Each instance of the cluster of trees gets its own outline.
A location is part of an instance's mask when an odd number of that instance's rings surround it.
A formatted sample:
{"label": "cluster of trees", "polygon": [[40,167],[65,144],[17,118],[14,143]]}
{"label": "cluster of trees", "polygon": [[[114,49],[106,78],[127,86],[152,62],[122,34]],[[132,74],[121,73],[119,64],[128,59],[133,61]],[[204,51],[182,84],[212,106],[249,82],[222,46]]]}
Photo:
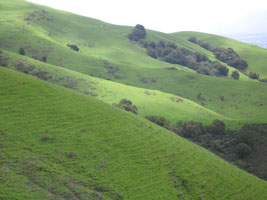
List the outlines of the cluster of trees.
{"label": "cluster of trees", "polygon": [[228,74],[228,68],[221,64],[221,63],[214,61],[210,61],[206,55],[196,52],[191,51],[185,48],[177,48],[177,44],[168,42],[167,44],[163,41],[159,41],[157,44],[153,42],[150,43],[146,45],[148,55],[156,59],[157,59],[173,64],[179,64],[190,68],[201,74],[203,74],[213,76],[227,76]]}
{"label": "cluster of trees", "polygon": [[137,24],[130,35],[128,35],[129,40],[137,42],[143,47],[147,49],[147,54],[152,57],[172,64],[179,64],[190,68],[194,70],[199,73],[212,76],[228,76],[228,68],[218,62],[210,61],[206,55],[196,52],[191,51],[185,48],[178,48],[176,44],[172,42],[159,41],[158,43],[154,42],[155,41],[149,42],[146,41],[146,31],[143,25]]}
{"label": "cluster of trees", "polygon": [[147,119],[155,123],[176,133],[181,136],[186,138],[196,143],[213,152],[223,158],[252,173],[261,178],[267,180],[267,154],[266,150],[267,142],[267,124],[246,124],[239,129],[226,129],[226,126],[223,121],[218,120],[214,120],[211,125],[203,125],[202,123],[194,121],[178,121],[175,126],[172,126],[168,120],[163,117],[155,116],[146,116]]}
{"label": "cluster of trees", "polygon": [[228,65],[233,67],[239,70],[245,70],[248,66],[247,62],[245,60],[241,59],[239,55],[231,48],[226,48],[228,49],[222,48],[215,48],[213,51],[214,54],[217,59],[228,64]]}
{"label": "cluster of trees", "polygon": [[188,38],[188,42],[189,41],[193,43],[197,44],[203,48],[207,50],[212,51],[212,48],[210,44],[201,40],[197,40],[195,37],[192,37]]}
{"label": "cluster of trees", "polygon": [[214,52],[213,53],[217,59],[223,62],[228,64],[228,65],[233,67],[239,70],[244,70],[248,67],[248,63],[244,60],[240,58],[239,54],[238,54],[231,48],[226,48],[228,49],[222,48],[212,48],[210,44],[201,40],[197,40],[195,37],[191,37],[187,40],[193,43],[197,44],[203,48],[204,48],[212,52]]}
{"label": "cluster of trees", "polygon": [[125,99],[121,99],[119,103],[120,104],[114,104],[115,106],[121,109],[126,110],[126,111],[131,112],[135,114],[138,114],[138,110],[137,106],[133,104],[130,100]]}

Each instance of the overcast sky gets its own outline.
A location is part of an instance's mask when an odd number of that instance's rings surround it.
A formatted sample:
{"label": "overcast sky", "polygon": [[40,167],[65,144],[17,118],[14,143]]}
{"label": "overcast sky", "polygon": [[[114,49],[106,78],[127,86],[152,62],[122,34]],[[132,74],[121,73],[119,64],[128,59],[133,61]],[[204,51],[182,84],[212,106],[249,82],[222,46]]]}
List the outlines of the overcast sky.
{"label": "overcast sky", "polygon": [[109,23],[121,25],[128,25],[133,26],[139,23],[145,26],[146,28],[168,33],[170,32],[185,31],[197,31],[224,35],[233,34],[261,33],[263,32],[267,33],[267,0],[182,0],[163,0],[159,1],[155,0],[133,0],[129,1],[125,0],[29,0],[29,1],[49,6],[55,8],[98,19]]}

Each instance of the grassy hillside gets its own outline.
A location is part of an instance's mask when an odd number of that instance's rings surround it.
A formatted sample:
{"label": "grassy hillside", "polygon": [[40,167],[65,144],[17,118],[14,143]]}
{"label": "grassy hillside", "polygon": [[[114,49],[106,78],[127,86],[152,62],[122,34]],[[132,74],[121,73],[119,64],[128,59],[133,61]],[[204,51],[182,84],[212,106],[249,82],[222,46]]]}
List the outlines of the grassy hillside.
{"label": "grassy hillside", "polygon": [[74,91],[56,86],[26,75],[0,67],[0,80],[1,86],[0,105],[1,109],[0,120],[0,180],[0,199],[7,199],[160,199],[265,199],[267,195],[266,182],[236,168],[203,149],[137,116],[111,107],[92,98]]}
{"label": "grassy hillside", "polygon": [[241,55],[241,57],[247,61],[249,65],[248,69],[246,70],[248,73],[251,71],[259,73],[261,78],[267,78],[267,50],[258,46],[250,44],[243,43],[236,40],[220,36],[210,34],[194,32],[180,32],[172,34],[171,34],[173,37],[178,38],[185,40],[193,36],[197,38],[207,42],[210,43],[212,47],[232,48]]}
{"label": "grassy hillside", "polygon": [[[146,54],[145,49],[134,43],[129,42],[127,36],[131,31],[133,27],[127,27],[111,25],[100,21],[45,7],[19,0],[10,1],[4,0],[0,2],[0,15],[1,19],[0,24],[0,48],[17,53],[20,46],[25,49],[27,58],[34,56],[37,58],[47,57],[47,63],[85,74],[125,84],[147,89],[157,90],[191,100],[198,104],[200,104],[206,108],[226,117],[245,122],[266,122],[267,85],[243,76],[237,81],[226,78],[212,77],[198,74],[191,70],[185,67],[177,65],[173,65],[153,59]],[[207,54],[211,59],[215,59],[211,53],[187,41],[187,38],[148,30],[147,33],[149,41],[157,41],[162,40],[175,42],[180,47],[184,47]],[[80,52],[72,51],[66,44],[76,44],[80,48]],[[105,66],[104,62],[108,62],[112,68],[117,70],[112,73]],[[164,69],[167,66],[175,66],[178,70],[172,71]],[[251,58],[249,62],[250,66],[259,61],[258,56],[254,61],[251,56]],[[169,114],[169,118],[173,121],[175,121],[173,114]],[[242,44],[250,51],[250,45]],[[225,100],[221,100],[222,95]],[[134,97],[129,98],[134,101]],[[200,93],[202,98],[199,98]]]}
{"label": "grassy hillside", "polygon": [[26,57],[5,51],[0,56],[2,56],[3,60],[7,60],[8,67],[37,77],[55,84],[76,90],[80,92],[94,97],[110,104],[118,103],[122,98],[130,99],[138,108],[139,114],[142,116],[162,116],[168,119],[174,124],[179,120],[194,120],[209,123],[215,119],[230,120],[230,118],[225,117],[203,107],[187,99],[174,95],[154,90],[139,88],[118,83],[90,76],[55,66]]}

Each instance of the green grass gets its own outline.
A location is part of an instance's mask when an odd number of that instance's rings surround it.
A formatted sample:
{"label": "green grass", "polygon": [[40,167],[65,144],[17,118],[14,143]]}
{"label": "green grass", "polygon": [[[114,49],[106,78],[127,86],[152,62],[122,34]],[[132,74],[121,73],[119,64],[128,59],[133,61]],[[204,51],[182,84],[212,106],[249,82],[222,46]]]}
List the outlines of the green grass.
{"label": "green grass", "polygon": [[9,199],[113,199],[175,199],[179,198],[188,199],[265,199],[267,195],[267,183],[235,167],[200,147],[135,115],[119,110],[86,95],[48,83],[12,70],[0,68],[0,107],[1,111],[0,120],[0,199]]}
{"label": "green grass", "polygon": [[139,114],[142,116],[164,116],[174,124],[179,120],[193,120],[205,123],[211,123],[214,119],[231,120],[231,119],[218,114],[185,98],[155,90],[150,90],[126,85],[90,76],[45,63],[31,59],[27,57],[4,51],[3,55],[9,62],[9,68],[14,69],[20,64],[23,64],[23,69],[27,69],[31,66],[36,66],[29,74],[35,75],[33,74],[40,71],[49,73],[46,76],[48,81],[55,84],[73,89],[85,94],[93,96],[98,99],[111,104],[118,103],[122,98],[130,99],[138,108]]}

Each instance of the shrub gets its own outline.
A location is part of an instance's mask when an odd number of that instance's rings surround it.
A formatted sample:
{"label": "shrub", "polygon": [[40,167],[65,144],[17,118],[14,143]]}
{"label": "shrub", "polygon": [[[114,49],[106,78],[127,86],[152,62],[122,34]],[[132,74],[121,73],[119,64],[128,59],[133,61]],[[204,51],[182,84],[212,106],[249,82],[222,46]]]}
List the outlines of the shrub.
{"label": "shrub", "polygon": [[258,74],[255,72],[250,72],[249,75],[250,78],[253,79],[259,79],[259,74]]}
{"label": "shrub", "polygon": [[236,80],[239,80],[240,75],[239,74],[237,71],[233,71],[231,77]]}
{"label": "shrub", "polygon": [[165,48],[166,46],[164,41],[159,41],[157,45],[157,47],[161,48]]}
{"label": "shrub", "polygon": [[225,125],[223,121],[217,119],[215,120],[214,120],[212,124],[209,126],[207,126],[207,128],[208,132],[214,135],[224,135],[225,133]]}
{"label": "shrub", "polygon": [[147,51],[148,55],[153,58],[157,58],[157,54],[155,50],[156,49],[150,48],[148,48]]}
{"label": "shrub", "polygon": [[46,62],[47,61],[47,57],[45,56],[43,56],[42,59],[43,62]]}
{"label": "shrub", "polygon": [[129,100],[125,99],[121,99],[119,103],[120,104],[115,104],[116,107],[117,105],[117,107],[127,111],[131,112],[135,114],[138,114],[138,108]]}
{"label": "shrub", "polygon": [[196,138],[203,134],[204,132],[204,128],[202,124],[203,123],[192,121],[188,121],[190,122],[178,122],[177,125],[180,126],[178,130],[177,131],[179,134],[180,135],[187,138]]}
{"label": "shrub", "polygon": [[145,116],[145,118],[158,125],[164,127],[168,129],[170,128],[170,123],[167,119],[163,117],[153,116]]}
{"label": "shrub", "polygon": [[193,43],[197,43],[197,39],[195,37],[192,37],[188,38],[188,42],[189,41]]}
{"label": "shrub", "polygon": [[21,55],[25,55],[26,54],[24,48],[21,47],[19,50],[19,54]]}
{"label": "shrub", "polygon": [[66,45],[71,48],[71,49],[75,51],[79,51],[79,49],[77,45],[69,44]]}
{"label": "shrub", "polygon": [[168,42],[167,47],[174,49],[178,48],[177,47],[177,45],[176,44],[172,42]]}
{"label": "shrub", "polygon": [[240,143],[236,146],[236,150],[237,154],[240,158],[244,158],[248,156],[251,152],[251,147],[244,143]]}

